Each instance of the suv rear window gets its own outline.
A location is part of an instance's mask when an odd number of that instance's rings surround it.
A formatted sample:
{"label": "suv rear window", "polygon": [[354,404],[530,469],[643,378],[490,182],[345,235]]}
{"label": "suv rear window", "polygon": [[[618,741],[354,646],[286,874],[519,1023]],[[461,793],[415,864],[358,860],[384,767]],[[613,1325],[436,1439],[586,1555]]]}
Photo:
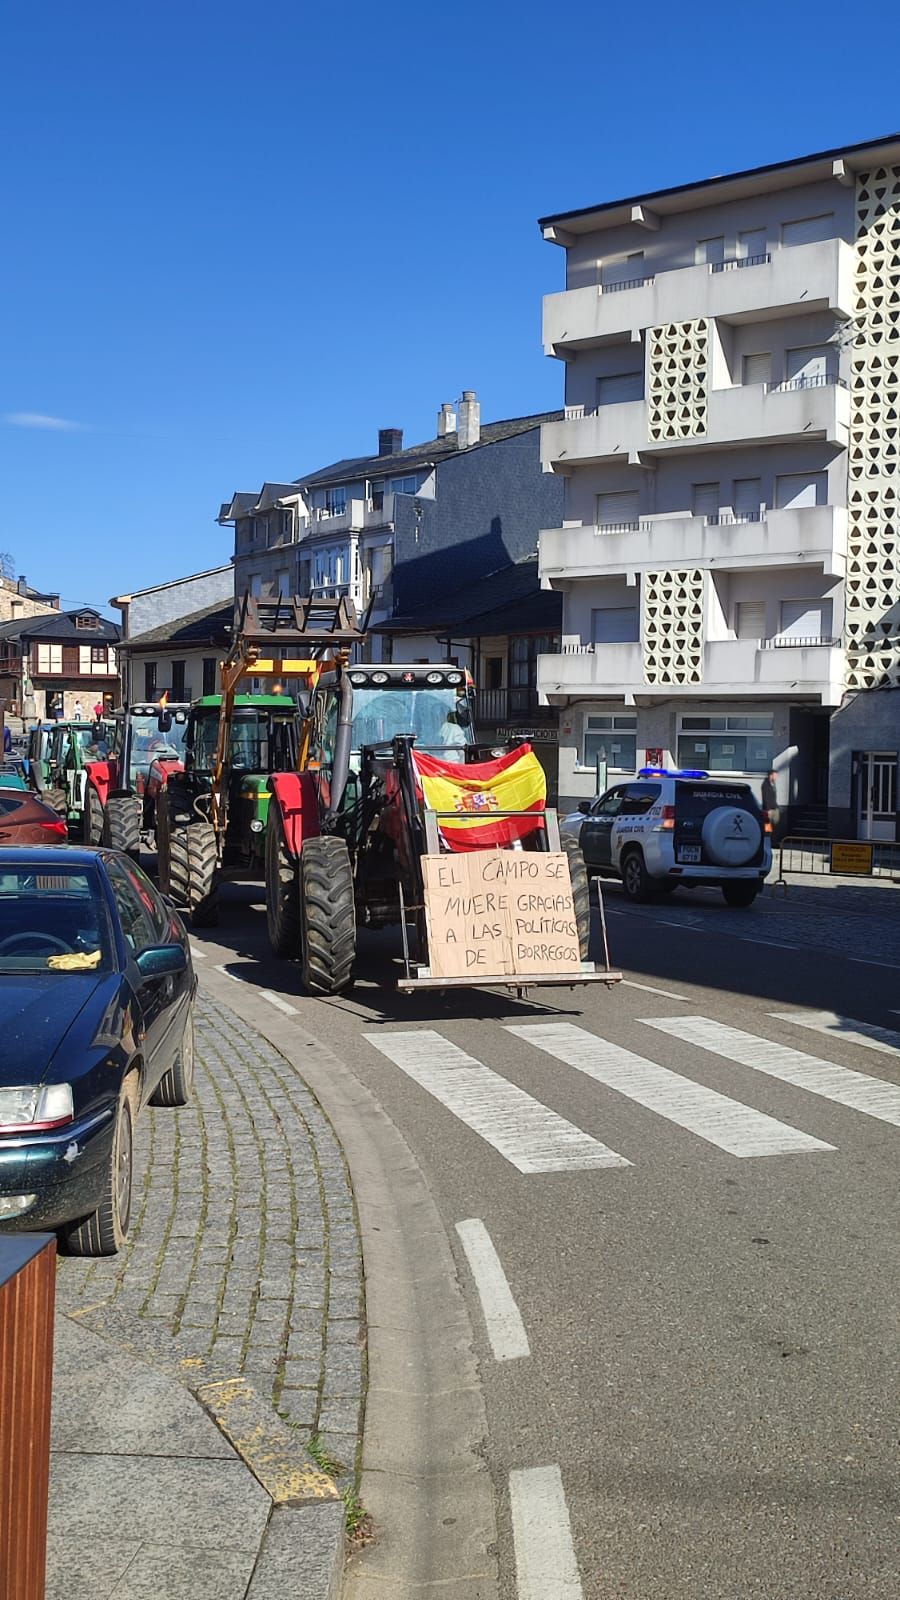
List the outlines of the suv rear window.
{"label": "suv rear window", "polygon": [[676,816],[678,820],[691,820],[704,818],[709,812],[722,805],[737,807],[758,815],[759,807],[748,785],[740,783],[694,782],[686,780],[677,780],[675,787]]}

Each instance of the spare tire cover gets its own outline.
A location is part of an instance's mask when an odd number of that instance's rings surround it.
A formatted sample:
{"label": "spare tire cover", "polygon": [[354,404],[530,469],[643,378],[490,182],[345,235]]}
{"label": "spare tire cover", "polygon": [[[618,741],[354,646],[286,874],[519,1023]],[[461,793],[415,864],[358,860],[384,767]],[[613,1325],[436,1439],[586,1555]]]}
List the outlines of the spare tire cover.
{"label": "spare tire cover", "polygon": [[749,864],[758,852],[762,836],[760,824],[751,812],[735,806],[720,806],[710,812],[704,820],[702,832],[703,844],[708,857],[715,863],[722,866],[740,867]]}

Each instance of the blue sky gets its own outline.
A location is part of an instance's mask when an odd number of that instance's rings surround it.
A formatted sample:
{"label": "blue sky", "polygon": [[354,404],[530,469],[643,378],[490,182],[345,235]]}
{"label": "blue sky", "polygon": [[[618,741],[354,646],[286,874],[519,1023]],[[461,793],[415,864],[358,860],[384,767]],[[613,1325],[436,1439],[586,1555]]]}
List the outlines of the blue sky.
{"label": "blue sky", "polygon": [[221,499],[376,446],[378,426],[402,426],[408,442],[431,436],[439,403],[475,387],[485,420],[535,411],[561,403],[563,369],[540,350],[540,296],[561,286],[563,254],[540,240],[537,215],[881,135],[900,125],[896,70],[900,28],[891,0],[846,6],[613,4],[445,0],[443,4],[335,4],[162,0],[142,7],[98,0],[41,0],[6,11],[2,107],[6,240],[0,272],[4,328],[0,364],[0,545],[35,585],[61,589],[67,602],[92,601],[218,563],[230,554],[228,533],[213,522]]}

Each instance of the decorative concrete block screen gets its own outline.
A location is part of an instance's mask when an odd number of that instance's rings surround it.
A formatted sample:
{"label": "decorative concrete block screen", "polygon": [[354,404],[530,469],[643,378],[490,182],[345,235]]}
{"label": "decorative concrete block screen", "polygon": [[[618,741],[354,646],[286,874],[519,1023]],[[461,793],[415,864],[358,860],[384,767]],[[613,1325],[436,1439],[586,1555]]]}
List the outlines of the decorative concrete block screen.
{"label": "decorative concrete block screen", "polygon": [[848,480],[849,532],[845,602],[848,689],[900,686],[900,166],[875,169],[858,177],[856,193],[855,318],[859,329],[852,355],[851,416]]}
{"label": "decorative concrete block screen", "polygon": [[700,569],[646,572],[643,577],[642,632],[644,677],[647,684],[699,684],[702,680],[704,574]]}
{"label": "decorative concrete block screen", "polygon": [[709,372],[709,328],[707,318],[695,321],[672,323],[649,329],[647,336],[647,369],[648,431],[650,441],[698,437],[706,433]]}

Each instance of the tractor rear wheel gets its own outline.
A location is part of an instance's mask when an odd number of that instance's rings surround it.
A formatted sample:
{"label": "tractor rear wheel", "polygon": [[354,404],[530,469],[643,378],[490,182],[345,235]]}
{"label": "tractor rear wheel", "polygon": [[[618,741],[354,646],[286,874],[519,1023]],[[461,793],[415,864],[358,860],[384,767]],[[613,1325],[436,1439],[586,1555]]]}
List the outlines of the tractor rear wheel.
{"label": "tractor rear wheel", "polygon": [[303,845],[300,860],[300,907],[302,927],[302,975],[305,988],[310,995],[334,995],[349,987],[352,980],[356,949],[355,893],[351,862],[346,842],[340,837],[323,835],[309,838]]}
{"label": "tractor rear wheel", "polygon": [[589,880],[582,852],[575,840],[565,833],[562,838],[563,849],[567,857],[579,940],[581,961],[589,961],[590,927],[591,910],[590,905]]}
{"label": "tractor rear wheel", "polygon": [[168,829],[168,892],[181,911],[189,915],[195,927],[216,925],[219,919],[217,846],[215,833],[211,824],[199,821],[177,826],[170,822]]}
{"label": "tractor rear wheel", "polygon": [[68,798],[65,790],[61,788],[46,788],[41,793],[39,797],[43,803],[56,812],[62,820],[66,819],[68,808]]}
{"label": "tractor rear wheel", "polygon": [[296,958],[300,954],[301,936],[301,921],[298,861],[288,848],[280,807],[273,796],[269,803],[266,841],[265,874],[268,935],[273,952],[280,958]]}
{"label": "tractor rear wheel", "polygon": [[89,781],[86,787],[86,796],[83,817],[84,843],[91,846],[99,846],[103,837],[104,821],[104,809],[99,793]]}
{"label": "tractor rear wheel", "polygon": [[103,820],[102,842],[105,846],[121,851],[138,861],[140,849],[141,805],[136,796],[114,796],[108,799]]}

